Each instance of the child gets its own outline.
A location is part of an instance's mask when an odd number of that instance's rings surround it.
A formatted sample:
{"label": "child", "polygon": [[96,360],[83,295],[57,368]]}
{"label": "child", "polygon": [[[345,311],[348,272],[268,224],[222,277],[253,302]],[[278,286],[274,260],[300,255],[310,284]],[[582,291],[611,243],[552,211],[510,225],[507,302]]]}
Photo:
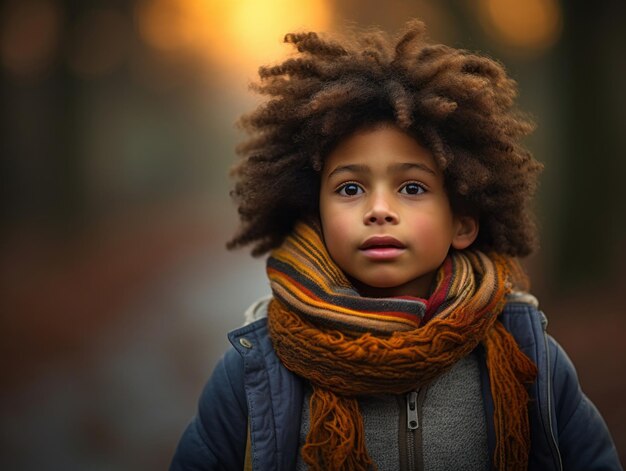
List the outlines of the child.
{"label": "child", "polygon": [[533,127],[514,107],[516,86],[498,63],[472,53],[426,42],[423,23],[411,22],[396,42],[379,32],[362,33],[337,42],[311,34],[288,34],[284,41],[294,45],[299,53],[277,66],[260,68],[261,81],[253,88],[270,99],[240,122],[253,137],[239,148],[244,159],[235,169],[235,191],[243,227],[228,247],[254,244],[253,255],[271,253],[266,266],[273,296],[257,303],[246,313],[248,324],[228,335],[233,347],[219,362],[200,399],[199,412],[182,436],[171,470],[399,470],[545,470],[621,470],[613,442],[599,413],[581,391],[572,365],[558,344],[545,333],[546,321],[532,296],[524,293],[524,275],[514,258],[530,254],[536,242],[529,204],[541,166],[519,142]]}

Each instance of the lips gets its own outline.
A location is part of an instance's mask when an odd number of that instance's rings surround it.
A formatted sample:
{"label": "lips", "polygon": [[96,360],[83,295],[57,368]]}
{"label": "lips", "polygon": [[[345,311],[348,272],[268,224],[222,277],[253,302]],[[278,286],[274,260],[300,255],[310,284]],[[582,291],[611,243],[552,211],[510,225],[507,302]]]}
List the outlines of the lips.
{"label": "lips", "polygon": [[393,237],[389,236],[372,236],[366,240],[359,248],[361,250],[384,249],[404,249],[405,245]]}

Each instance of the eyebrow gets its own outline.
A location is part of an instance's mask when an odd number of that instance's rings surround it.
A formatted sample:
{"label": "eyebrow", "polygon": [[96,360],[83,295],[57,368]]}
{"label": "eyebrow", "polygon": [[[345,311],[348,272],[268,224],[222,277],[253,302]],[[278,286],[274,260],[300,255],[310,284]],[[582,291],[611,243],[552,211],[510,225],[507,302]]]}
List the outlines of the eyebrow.
{"label": "eyebrow", "polygon": [[334,169],[329,173],[328,178],[329,179],[335,175],[343,173],[369,173],[370,170],[368,166],[364,165],[354,164],[349,165],[345,165],[339,166]]}
{"label": "eyebrow", "polygon": [[[329,179],[334,176],[341,173],[364,173],[366,174],[371,172],[370,168],[367,165],[355,164],[338,166],[329,173],[328,178]],[[389,169],[392,172],[407,171],[405,170],[416,169],[421,170],[436,176],[436,172],[428,166],[422,163],[417,163],[412,162],[408,163],[400,163],[391,165]]]}
{"label": "eyebrow", "polygon": [[416,163],[413,162],[409,163],[401,163],[392,165],[390,169],[393,171],[400,171],[409,170],[415,168],[426,172],[436,176],[437,172],[425,164],[421,163]]}

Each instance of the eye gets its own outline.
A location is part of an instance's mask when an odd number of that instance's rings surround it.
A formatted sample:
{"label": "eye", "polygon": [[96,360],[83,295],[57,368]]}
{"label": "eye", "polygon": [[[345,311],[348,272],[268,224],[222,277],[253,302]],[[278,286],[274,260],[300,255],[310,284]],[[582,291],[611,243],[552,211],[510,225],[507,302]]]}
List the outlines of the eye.
{"label": "eye", "polygon": [[336,191],[339,195],[346,196],[354,196],[363,193],[361,186],[355,183],[345,183],[339,187]]}
{"label": "eye", "polygon": [[426,190],[423,185],[420,184],[416,182],[411,182],[402,186],[400,190],[400,193],[410,195],[416,195],[424,193]]}

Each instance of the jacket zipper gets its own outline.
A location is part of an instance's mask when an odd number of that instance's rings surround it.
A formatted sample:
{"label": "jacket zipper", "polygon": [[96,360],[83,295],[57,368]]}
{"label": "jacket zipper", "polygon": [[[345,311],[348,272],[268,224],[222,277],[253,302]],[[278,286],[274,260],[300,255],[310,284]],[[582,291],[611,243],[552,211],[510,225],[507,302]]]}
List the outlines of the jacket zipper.
{"label": "jacket zipper", "polygon": [[546,352],[546,370],[547,392],[547,401],[548,405],[547,410],[548,420],[543,422],[547,424],[548,431],[546,431],[553,454],[557,462],[557,466],[560,471],[564,470],[563,469],[562,461],[558,446],[553,432],[552,413],[552,382],[550,360],[549,344],[547,334],[545,330],[545,326],[542,322],[544,340],[544,344]]}
{"label": "jacket zipper", "polygon": [[426,387],[421,388],[410,392],[398,400],[401,408],[400,421],[399,439],[400,463],[400,471],[417,471],[423,469],[422,440],[421,413],[424,397],[425,399]]}

